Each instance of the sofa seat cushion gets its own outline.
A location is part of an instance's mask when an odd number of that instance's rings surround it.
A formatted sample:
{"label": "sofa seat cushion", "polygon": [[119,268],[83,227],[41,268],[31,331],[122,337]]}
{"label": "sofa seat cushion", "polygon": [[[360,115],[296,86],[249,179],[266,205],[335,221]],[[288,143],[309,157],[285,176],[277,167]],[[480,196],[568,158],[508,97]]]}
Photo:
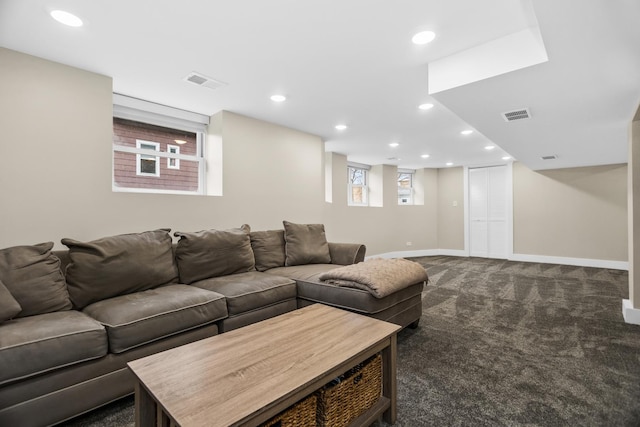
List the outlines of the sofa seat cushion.
{"label": "sofa seat cushion", "polygon": [[191,286],[177,284],[120,296],[97,302],[86,307],[83,312],[99,321],[106,327],[110,352],[120,353],[156,340],[217,321],[228,316],[223,295]]}
{"label": "sofa seat cushion", "polygon": [[296,299],[296,282],[285,277],[280,277],[260,272],[254,271],[207,279],[193,283],[192,285],[222,294],[226,297],[228,311],[230,316],[269,306],[283,301]]}
{"label": "sofa seat cushion", "polygon": [[106,356],[108,348],[106,331],[100,323],[81,312],[70,310],[18,318],[0,324],[0,384],[26,378],[59,368]]}
{"label": "sofa seat cushion", "polygon": [[340,266],[326,264],[309,265],[275,268],[268,270],[267,273],[294,279],[297,283],[298,298],[310,301],[326,304],[367,314],[374,314],[380,312],[421,293],[424,287],[424,282],[419,282],[383,298],[376,298],[369,291],[358,289],[338,286],[320,281],[319,276],[323,273]]}

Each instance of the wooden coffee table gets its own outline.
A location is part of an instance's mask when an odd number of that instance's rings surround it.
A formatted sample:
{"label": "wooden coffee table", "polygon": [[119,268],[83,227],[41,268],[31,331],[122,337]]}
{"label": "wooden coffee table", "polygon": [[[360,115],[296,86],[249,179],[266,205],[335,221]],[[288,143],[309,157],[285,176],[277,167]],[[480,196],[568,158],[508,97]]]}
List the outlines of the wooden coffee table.
{"label": "wooden coffee table", "polygon": [[137,378],[136,391],[136,426],[214,426],[259,425],[315,391],[350,368],[377,353],[382,352],[383,374],[383,392],[379,401],[351,425],[369,425],[382,415],[388,423],[396,423],[396,334],[401,328],[397,325],[323,305],[315,304],[258,323],[133,361],[128,364]]}

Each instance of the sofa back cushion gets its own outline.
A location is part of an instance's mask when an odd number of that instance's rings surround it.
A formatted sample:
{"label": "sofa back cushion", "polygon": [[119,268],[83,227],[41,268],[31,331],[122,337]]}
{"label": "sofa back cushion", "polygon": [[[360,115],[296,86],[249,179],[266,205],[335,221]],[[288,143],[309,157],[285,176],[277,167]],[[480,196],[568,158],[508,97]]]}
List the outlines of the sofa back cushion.
{"label": "sofa back cushion", "polygon": [[71,299],[75,307],[80,309],[94,302],[116,296],[149,289],[178,281],[178,270],[173,257],[172,239],[167,228],[152,231],[106,237],[89,242],[82,242],[68,238],[62,239],[62,243],[69,247],[70,262],[66,269],[66,278]]}
{"label": "sofa back cushion", "polygon": [[265,271],[269,269],[285,266],[285,261],[286,257],[285,248],[284,230],[269,230],[265,231],[258,231],[250,233],[251,246],[255,257],[255,268],[259,271]]}
{"label": "sofa back cushion", "polygon": [[18,302],[15,299],[0,279],[0,323],[5,321],[11,319],[17,315],[22,309]]}
{"label": "sofa back cushion", "polygon": [[255,269],[255,263],[249,235],[250,227],[246,224],[239,228],[224,230],[207,230],[195,232],[175,232],[174,236],[179,237],[175,254],[179,270],[181,283],[189,284],[199,280],[226,275],[251,271]]}
{"label": "sofa back cushion", "polygon": [[331,263],[329,248],[323,224],[295,224],[287,221],[283,221],[284,228],[285,248],[286,255],[285,266],[292,266],[306,264],[327,264]]}
{"label": "sofa back cushion", "polygon": [[16,317],[21,317],[71,309],[71,303],[63,275],[60,269],[60,260],[51,253],[53,241],[30,246],[16,246],[0,250],[0,279],[21,308]]}

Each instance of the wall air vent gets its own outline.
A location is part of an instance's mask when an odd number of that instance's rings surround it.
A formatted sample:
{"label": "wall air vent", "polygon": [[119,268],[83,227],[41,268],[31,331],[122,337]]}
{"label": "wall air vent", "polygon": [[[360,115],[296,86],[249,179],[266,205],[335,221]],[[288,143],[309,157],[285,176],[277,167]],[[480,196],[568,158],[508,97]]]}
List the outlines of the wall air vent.
{"label": "wall air vent", "polygon": [[520,109],[503,113],[502,114],[503,119],[507,122],[515,121],[516,120],[527,119],[531,118],[530,111],[526,108],[522,108]]}
{"label": "wall air vent", "polygon": [[194,84],[212,89],[216,89],[222,86],[226,85],[226,83],[221,82],[196,72],[193,72],[184,78],[184,80]]}
{"label": "wall air vent", "polygon": [[545,156],[542,156],[541,159],[544,160],[553,160],[557,159],[557,156],[555,155],[549,155]]}

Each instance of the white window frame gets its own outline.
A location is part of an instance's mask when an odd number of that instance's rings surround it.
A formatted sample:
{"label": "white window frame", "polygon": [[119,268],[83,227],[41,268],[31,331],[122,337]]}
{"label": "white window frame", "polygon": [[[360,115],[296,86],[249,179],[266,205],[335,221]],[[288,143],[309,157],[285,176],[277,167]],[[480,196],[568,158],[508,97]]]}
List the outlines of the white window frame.
{"label": "white window frame", "polygon": [[[180,168],[180,159],[175,157],[170,157],[168,158],[167,159],[167,168],[170,169],[174,169],[179,170]],[[180,146],[178,145],[172,145],[168,144],[167,147],[167,152],[171,154],[180,154]],[[172,160],[175,161],[173,165],[171,164]]]}
{"label": "white window frame", "polygon": [[[154,153],[160,151],[160,143],[150,141],[142,140],[136,140],[136,175],[139,176],[160,177],[160,158]],[[142,160],[154,160],[155,164],[155,173],[143,172],[142,170]],[[142,146],[152,146],[156,148],[150,149]]]}
{"label": "white window frame", "polygon": [[207,195],[206,185],[207,181],[207,166],[205,149],[206,145],[207,126],[209,122],[209,117],[204,115],[174,108],[114,93],[113,98],[113,116],[119,118],[194,133],[196,137],[196,155],[173,154],[159,151],[145,150],[138,151],[134,147],[112,144],[112,151],[139,154],[153,155],[160,158],[174,158],[186,161],[193,161],[198,163],[198,191],[187,191],[143,188],[125,187],[115,185],[115,174],[112,167],[112,191],[119,192],[174,194],[184,194]]}
{"label": "white window frame", "polygon": [[[348,190],[348,206],[369,206],[368,188],[369,172],[370,166],[361,164],[352,163],[348,163],[347,168]],[[357,170],[361,170],[363,173],[363,184],[353,184],[351,181],[351,169]],[[353,200],[353,188],[361,188],[363,199],[361,203]]]}
{"label": "white window frame", "polygon": [[[408,198],[407,202],[402,202],[401,198],[405,198],[400,195],[401,188],[399,184],[398,185],[398,205],[414,205],[414,188],[415,170],[403,169],[398,169],[397,173],[398,175],[398,182],[399,182],[400,175],[409,175],[410,180],[410,184]],[[406,190],[403,187],[402,190]]]}

